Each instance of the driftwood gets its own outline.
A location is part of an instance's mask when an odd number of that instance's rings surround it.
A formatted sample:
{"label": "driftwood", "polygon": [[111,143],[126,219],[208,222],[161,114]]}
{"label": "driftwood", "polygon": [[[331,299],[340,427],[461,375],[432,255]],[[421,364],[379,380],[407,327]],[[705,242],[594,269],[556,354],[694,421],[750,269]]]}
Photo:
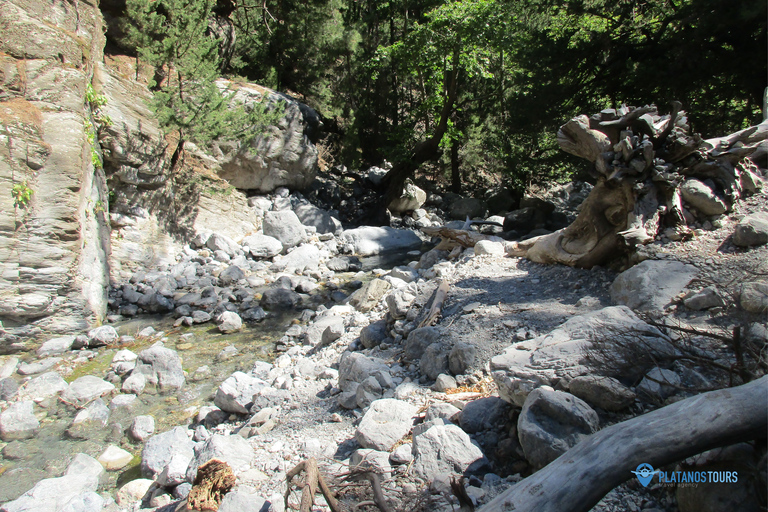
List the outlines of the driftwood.
{"label": "driftwood", "polygon": [[212,459],[199,467],[193,486],[185,502],[181,503],[177,511],[204,512],[217,511],[224,496],[235,486],[236,478],[230,466],[225,462],[218,459]]}
{"label": "driftwood", "polygon": [[319,471],[316,459],[311,458],[300,463],[292,469],[286,474],[287,488],[285,498],[285,509],[289,510],[288,500],[291,490],[291,483],[292,479],[303,471],[306,473],[302,486],[303,487],[300,505],[300,512],[310,512],[314,502],[314,497],[319,487],[328,505],[333,512],[342,512],[338,502]]}
{"label": "driftwood", "polygon": [[631,473],[643,462],[659,468],[707,450],[748,440],[765,439],[768,431],[768,375],[744,385],[701,394],[601,430],[580,443],[538,472],[515,485],[481,508],[481,512],[513,511],[520,512],[578,512],[590,510],[602,497],[619,484],[635,476]]}
{"label": "driftwood", "polygon": [[591,117],[580,116],[563,125],[557,135],[560,148],[567,152],[586,159],[595,164],[592,173],[598,182],[583,204],[576,220],[565,229],[537,238],[534,243],[511,248],[510,253],[542,263],[558,263],[587,268],[604,263],[643,244],[647,244],[663,234],[679,241],[692,234],[686,225],[680,186],[688,178],[711,180],[715,186],[715,192],[729,210],[738,199],[759,189],[762,180],[755,174],[756,166],[749,158],[768,138],[768,122],[721,138],[704,140],[697,134],[690,134],[686,116],[679,102],[673,102],[671,115],[659,116],[654,105],[638,108],[626,107],[616,110],[606,110]]}
{"label": "driftwood", "polygon": [[445,227],[421,227],[421,231],[430,236],[434,237],[438,236],[443,239],[434,249],[449,251],[457,247],[463,247],[465,248],[474,247],[476,243],[482,240],[498,240],[498,237],[493,237],[469,230],[456,229]]}
{"label": "driftwood", "polygon": [[433,294],[429,302],[431,304],[424,318],[419,322],[418,326],[419,328],[433,325],[441,313],[442,307],[450,288],[449,282],[445,279],[440,282],[438,287]]}

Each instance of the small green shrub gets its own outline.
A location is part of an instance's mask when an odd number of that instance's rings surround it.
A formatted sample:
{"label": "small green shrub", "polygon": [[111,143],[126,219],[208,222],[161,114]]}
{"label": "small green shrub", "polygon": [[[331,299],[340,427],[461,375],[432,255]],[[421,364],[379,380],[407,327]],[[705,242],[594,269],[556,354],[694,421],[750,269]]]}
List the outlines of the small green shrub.
{"label": "small green shrub", "polygon": [[26,208],[29,204],[31,200],[33,194],[33,190],[29,187],[27,181],[25,181],[18,183],[14,184],[11,191],[12,196],[14,199],[14,206],[17,208]]}

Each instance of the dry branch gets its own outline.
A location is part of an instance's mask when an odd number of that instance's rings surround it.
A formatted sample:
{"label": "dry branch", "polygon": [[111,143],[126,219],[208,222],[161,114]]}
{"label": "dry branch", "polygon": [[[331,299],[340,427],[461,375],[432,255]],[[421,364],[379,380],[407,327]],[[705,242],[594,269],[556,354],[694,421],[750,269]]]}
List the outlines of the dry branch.
{"label": "dry branch", "polygon": [[447,280],[443,279],[429,301],[431,305],[426,315],[418,325],[419,328],[433,325],[440,315],[441,313],[442,307],[450,288],[450,284]]}
{"label": "dry branch", "polygon": [[288,500],[291,490],[291,480],[303,471],[307,473],[302,484],[302,496],[300,504],[300,512],[311,512],[312,506],[314,502],[314,496],[319,487],[328,505],[333,512],[342,512],[338,502],[323,478],[319,471],[316,459],[311,458],[300,463],[292,469],[286,474],[287,488],[285,498],[285,507],[289,510]]}
{"label": "dry branch", "polygon": [[587,512],[614,487],[633,477],[632,472],[642,463],[649,463],[656,469],[710,449],[755,439],[765,439],[768,434],[768,375],[759,379],[738,387],[719,390],[698,395],[609,427],[587,438],[541,470],[498,496],[482,508],[481,512],[511,511],[520,512]]}

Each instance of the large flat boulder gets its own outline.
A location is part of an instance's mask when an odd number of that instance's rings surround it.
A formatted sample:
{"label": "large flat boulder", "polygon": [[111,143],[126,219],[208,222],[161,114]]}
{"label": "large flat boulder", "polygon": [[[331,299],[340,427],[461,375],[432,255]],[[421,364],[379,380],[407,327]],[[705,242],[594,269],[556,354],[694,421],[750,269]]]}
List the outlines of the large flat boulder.
{"label": "large flat boulder", "polygon": [[413,418],[418,411],[418,407],[397,399],[381,399],[372,402],[368,410],[361,421],[355,434],[355,438],[363,448],[368,448],[380,451],[390,451],[395,443],[407,435],[413,426]]}
{"label": "large flat boulder", "polygon": [[623,304],[634,310],[650,310],[661,311],[670,304],[673,298],[680,294],[696,275],[699,271],[696,267],[676,261],[656,260],[646,260],[618,275],[610,287],[611,298],[615,304]]}
{"label": "large flat boulder", "polygon": [[440,474],[449,473],[463,475],[467,472],[479,470],[489,464],[478,446],[472,442],[468,435],[456,425],[448,424],[446,425],[435,425],[418,435],[414,436],[413,443],[414,464],[413,469],[415,473],[429,480]]}
{"label": "large flat boulder", "polygon": [[344,231],[342,235],[343,240],[349,245],[354,253],[359,256],[368,256],[382,253],[390,251],[400,250],[418,247],[422,244],[422,240],[413,231],[407,230],[399,230],[387,226],[381,227],[367,226]]}

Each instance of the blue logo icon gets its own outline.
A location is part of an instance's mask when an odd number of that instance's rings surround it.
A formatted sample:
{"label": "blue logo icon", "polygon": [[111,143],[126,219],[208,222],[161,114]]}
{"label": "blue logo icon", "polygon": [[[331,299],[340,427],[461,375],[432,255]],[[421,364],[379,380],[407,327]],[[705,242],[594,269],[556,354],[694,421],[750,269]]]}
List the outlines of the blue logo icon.
{"label": "blue logo icon", "polygon": [[652,479],[653,475],[659,472],[658,470],[654,470],[650,464],[642,463],[637,467],[636,471],[630,471],[635,474],[639,482],[645,487],[649,484]]}

